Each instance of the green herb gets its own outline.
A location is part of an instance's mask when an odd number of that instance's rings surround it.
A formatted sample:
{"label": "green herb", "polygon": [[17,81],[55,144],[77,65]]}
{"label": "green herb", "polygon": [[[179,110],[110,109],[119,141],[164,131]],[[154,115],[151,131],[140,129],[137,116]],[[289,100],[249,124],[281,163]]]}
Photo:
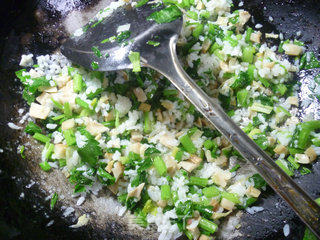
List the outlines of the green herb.
{"label": "green herb", "polygon": [[47,172],[48,171],[52,168],[51,167],[48,163],[47,161],[44,161],[40,163],[39,164],[42,170]]}
{"label": "green herb", "polygon": [[34,123],[35,122],[30,121],[26,126],[24,131],[29,134],[41,133],[42,131],[42,130],[39,126]]}
{"label": "green herb", "polygon": [[153,147],[150,147],[146,149],[144,153],[145,156],[150,156],[156,154],[161,153],[159,150]]}
{"label": "green herb", "polygon": [[[26,81],[26,77],[22,77],[22,75],[20,78],[21,81],[24,85],[23,98],[28,102],[26,103],[31,104],[35,99],[39,92],[38,91],[39,87],[49,87],[50,85],[50,80],[46,79],[46,77],[42,77],[34,78],[31,80],[31,84],[30,84]],[[16,73],[17,77],[21,76],[20,75],[19,73]]]}
{"label": "green herb", "polygon": [[167,172],[167,168],[165,163],[162,158],[163,157],[157,156],[154,159],[154,160],[153,164],[155,168],[160,176],[164,176]]}
{"label": "green herb", "polygon": [[152,46],[156,47],[160,45],[160,42],[154,41],[149,40],[148,42],[147,40],[147,44]]}
{"label": "green herb", "polygon": [[[146,219],[146,214],[145,214],[141,212],[136,216],[135,221],[135,223],[141,226],[141,227],[146,228],[148,226],[147,217]],[[142,1],[144,0],[140,0]]]}
{"label": "green herb", "polygon": [[238,164],[236,164],[233,168],[228,171],[232,172],[236,172],[241,166]]}
{"label": "green herb", "polygon": [[305,52],[307,53],[303,54],[300,60],[300,67],[299,65],[300,70],[302,69],[306,69],[319,68],[320,66],[320,61],[316,58],[315,53],[311,52]]}
{"label": "green herb", "polygon": [[263,178],[258,174],[256,174],[252,175],[249,179],[249,180],[253,181],[254,185],[255,188],[260,189],[267,186],[267,184]]}
{"label": "green herb", "polygon": [[139,72],[141,71],[140,58],[140,53],[138,52],[131,52],[128,57],[129,57],[129,59],[133,66],[133,70],[131,71],[135,72]]}
{"label": "green herb", "polygon": [[249,77],[248,73],[246,72],[240,72],[239,76],[238,76],[230,87],[234,90],[236,91],[242,89],[246,87],[252,83],[252,81]]}
{"label": "green herb", "polygon": [[[110,185],[114,184],[116,180],[115,177],[114,177],[103,169],[102,167],[99,167],[97,171],[97,176],[99,180],[102,184],[107,185],[107,186]],[[97,154],[96,152],[92,151],[93,154]]]}
{"label": "green herb", "polygon": [[98,56],[96,57],[101,58],[102,57],[102,53],[101,52],[98,48],[97,46],[94,46],[91,48],[95,56]]}
{"label": "green herb", "polygon": [[237,102],[240,106],[245,107],[249,106],[248,105],[249,95],[249,91],[245,89],[243,89],[237,92]]}
{"label": "green herb", "polygon": [[25,147],[23,144],[21,147],[20,145],[20,154],[23,159],[25,159],[25,157],[26,157],[24,153]]}
{"label": "green herb", "polygon": [[196,153],[197,149],[193,143],[191,139],[188,134],[186,134],[180,138],[180,141],[182,145],[186,151],[192,154]]}
{"label": "green herb", "polygon": [[140,0],[140,2],[139,0],[135,6],[136,7],[138,8],[144,5],[150,1],[148,0]]}
{"label": "green herb", "polygon": [[121,32],[120,34],[116,36],[116,41],[119,43],[121,43],[125,40],[129,38],[130,38],[131,34],[132,33],[128,30]]}
{"label": "green herb", "polygon": [[99,67],[98,63],[94,61],[91,63],[91,66],[93,70],[97,70]]}
{"label": "green herb", "polygon": [[55,192],[52,196],[50,202],[50,209],[53,210],[56,203],[58,199],[58,194]]}
{"label": "green herb", "polygon": [[83,135],[88,139],[86,143],[83,147],[79,148],[78,149],[78,153],[81,158],[82,161],[86,162],[92,166],[95,166],[98,160],[98,156],[102,156],[102,151],[99,145],[99,142],[95,140],[95,138],[87,131],[83,128],[78,128],[79,132]]}
{"label": "green herb", "polygon": [[159,24],[164,23],[172,22],[173,21],[180,17],[182,14],[178,7],[174,6],[176,5],[172,5],[168,7],[156,12],[153,12],[148,18],[147,16],[147,20],[153,20]]}

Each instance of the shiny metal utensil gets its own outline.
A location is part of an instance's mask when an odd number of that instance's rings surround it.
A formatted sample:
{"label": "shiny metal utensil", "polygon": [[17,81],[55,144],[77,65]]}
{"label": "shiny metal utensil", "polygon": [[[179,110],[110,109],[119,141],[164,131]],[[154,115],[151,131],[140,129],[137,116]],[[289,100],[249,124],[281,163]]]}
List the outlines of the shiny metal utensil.
{"label": "shiny metal utensil", "polygon": [[[132,68],[132,65],[128,57],[130,51],[139,52],[141,56],[141,61],[143,66],[153,68],[168,78],[203,115],[224,135],[241,154],[247,160],[252,163],[260,174],[273,189],[286,201],[309,228],[320,238],[320,207],[309,197],[307,193],[300,188],[271,158],[231,120],[221,107],[217,99],[213,99],[207,96],[205,92],[187,75],[181,66],[177,57],[176,50],[176,43],[182,27],[182,18],[169,23],[158,24],[153,21],[148,21],[147,18],[152,12],[160,10],[161,8],[148,5],[138,8],[122,8],[116,11],[111,15],[93,27],[88,25],[87,30],[83,35],[71,38],[66,41],[61,48],[62,53],[74,62],[88,68],[92,68],[92,62],[99,66],[98,71],[108,71]],[[119,44],[117,41],[103,41],[106,39],[116,35],[118,26],[130,24],[130,37],[127,42]],[[92,49],[93,46],[99,47],[102,57],[97,57]],[[160,42],[160,45],[156,47],[146,44],[150,40]]]}

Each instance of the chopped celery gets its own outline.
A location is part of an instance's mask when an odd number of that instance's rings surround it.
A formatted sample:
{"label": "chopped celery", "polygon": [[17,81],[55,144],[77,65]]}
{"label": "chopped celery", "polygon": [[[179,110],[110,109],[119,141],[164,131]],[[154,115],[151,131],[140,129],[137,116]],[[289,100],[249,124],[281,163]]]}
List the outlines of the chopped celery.
{"label": "chopped celery", "polygon": [[279,159],[275,161],[276,163],[287,175],[292,176],[294,175],[294,172],[289,169],[287,165],[287,163],[280,159]]}
{"label": "chopped celery", "polygon": [[75,103],[84,109],[88,109],[89,110],[90,109],[89,104],[78,97],[76,97],[75,102]]}
{"label": "chopped celery", "polygon": [[210,233],[210,234],[214,234],[212,233],[216,232],[217,228],[218,228],[217,224],[216,224],[213,222],[204,218],[201,218],[200,222],[199,223],[199,227],[204,230]]}
{"label": "chopped celery", "polygon": [[252,106],[251,105],[251,110],[258,112],[260,112],[264,113],[269,114],[273,111],[273,107],[261,104],[262,103],[254,102]]}
{"label": "chopped celery", "polygon": [[214,143],[210,140],[209,139],[205,141],[203,145],[205,149],[209,150],[213,147]]}
{"label": "chopped celery", "polygon": [[64,113],[65,117],[70,118],[72,117],[72,112],[69,102],[65,102],[64,105],[63,110],[64,108]]}
{"label": "chopped celery", "polygon": [[195,185],[199,186],[204,187],[208,185],[208,180],[207,178],[203,178],[192,176],[191,176],[189,180],[189,184],[191,185]]}
{"label": "chopped celery", "polygon": [[128,57],[129,57],[130,62],[132,63],[133,69],[132,71],[135,72],[140,72],[141,70],[140,57],[140,53],[138,52],[131,52]]}
{"label": "chopped celery", "polygon": [[83,84],[82,75],[81,75],[77,73],[73,75],[73,89],[75,93],[78,93],[82,91]]}
{"label": "chopped celery", "polygon": [[180,141],[182,145],[186,151],[192,154],[196,153],[197,150],[191,139],[188,134],[186,134],[180,138]]}
{"label": "chopped celery", "polygon": [[245,107],[249,106],[248,105],[249,95],[249,91],[245,89],[243,89],[237,92],[237,102],[240,106]]}
{"label": "chopped celery", "polygon": [[153,113],[151,112],[145,112],[143,113],[144,115],[144,133],[150,133],[152,130],[152,123],[150,115]]}
{"label": "chopped celery", "polygon": [[249,43],[251,42],[250,38],[252,33],[253,33],[253,29],[249,27],[246,32],[245,40],[248,44]]}
{"label": "chopped celery", "polygon": [[242,53],[242,61],[250,63],[252,63],[254,58],[255,48],[251,46],[246,46],[248,47],[243,48]]}
{"label": "chopped celery", "polygon": [[50,138],[49,137],[37,132],[33,135],[33,139],[34,138],[39,141],[45,143],[49,142],[50,140]]}
{"label": "chopped celery", "polygon": [[204,188],[202,189],[202,193],[203,193],[205,197],[210,198],[218,196],[220,194],[220,190],[217,187],[213,186],[209,186],[211,187]]}
{"label": "chopped celery", "polygon": [[169,185],[165,184],[163,185],[161,185],[161,200],[167,200],[171,199],[171,190]]}
{"label": "chopped celery", "polygon": [[153,164],[155,168],[160,176],[164,176],[167,172],[167,168],[165,163],[161,156],[156,156],[154,159]]}
{"label": "chopped celery", "polygon": [[47,161],[44,161],[40,163],[39,164],[42,170],[47,171],[48,171],[52,168],[51,167],[48,163]]}
{"label": "chopped celery", "polygon": [[293,168],[298,169],[300,166],[300,164],[296,162],[294,157],[293,156],[289,156],[287,159],[289,163],[290,162]]}
{"label": "chopped celery", "polygon": [[241,204],[241,202],[239,198],[236,194],[227,192],[221,192],[221,198],[224,198],[236,204]]}
{"label": "chopped celery", "polygon": [[198,39],[201,34],[202,34],[204,27],[204,25],[202,24],[198,24],[194,30],[193,30],[192,34],[194,38]]}
{"label": "chopped celery", "polygon": [[64,136],[68,146],[71,146],[76,144],[76,140],[74,132],[72,129],[66,129],[68,130],[64,130],[63,133]]}

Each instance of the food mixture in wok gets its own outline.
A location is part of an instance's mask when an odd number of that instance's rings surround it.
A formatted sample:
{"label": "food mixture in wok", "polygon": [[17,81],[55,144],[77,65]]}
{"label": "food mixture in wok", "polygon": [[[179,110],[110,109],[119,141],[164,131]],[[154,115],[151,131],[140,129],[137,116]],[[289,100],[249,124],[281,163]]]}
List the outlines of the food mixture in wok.
{"label": "food mixture in wok", "polygon": [[[24,130],[44,146],[39,166],[46,172],[61,170],[74,187],[74,197],[83,197],[103,191],[111,191],[123,206],[122,212],[129,211],[135,215],[135,222],[146,229],[154,223],[159,233],[159,239],[174,239],[184,234],[190,239],[213,239],[223,219],[237,211],[245,210],[251,214],[264,209],[254,206],[262,191],[266,190],[266,182],[252,169],[242,170],[245,161],[232,146],[164,77],[151,69],[141,68],[139,52],[132,52],[129,57],[134,70],[114,72],[99,72],[99,66],[93,61],[91,71],[75,65],[59,53],[37,57],[34,66],[32,54],[22,56],[20,65],[27,67],[15,73],[24,86],[23,97],[30,106],[28,123]],[[320,141],[319,134],[320,124],[310,113],[302,122],[298,117],[298,83],[292,80],[293,74],[300,69],[319,67],[319,63],[313,53],[305,52],[304,44],[296,40],[284,40],[281,35],[260,32],[261,25],[257,23],[254,30],[246,25],[250,18],[250,13],[244,10],[231,11],[232,2],[228,0],[166,0],[164,9],[150,16],[150,21],[161,23],[172,21],[183,15],[184,21],[183,29],[178,42],[178,51],[186,71],[212,98],[218,98],[228,115],[265,151],[273,157],[278,165],[290,176],[310,173],[310,165],[320,153]],[[74,35],[81,35],[89,27],[94,27],[117,8],[127,4],[137,7],[148,4],[148,0],[141,0],[137,3],[115,2],[97,14],[96,18],[83,28],[76,31]],[[120,26],[114,36],[106,36],[105,42],[115,41],[124,46],[130,39],[130,24]],[[280,39],[280,46],[270,46],[263,42],[265,38]],[[318,102],[320,89],[320,75],[314,86],[314,99]],[[99,57],[108,58],[96,47],[92,47],[93,52]],[[160,44],[155,38],[145,43],[156,47]],[[52,208],[59,197],[55,193],[51,201]],[[79,220],[78,227],[89,220],[83,217]],[[232,227],[240,228],[242,222]],[[24,147],[19,150],[23,153]]]}

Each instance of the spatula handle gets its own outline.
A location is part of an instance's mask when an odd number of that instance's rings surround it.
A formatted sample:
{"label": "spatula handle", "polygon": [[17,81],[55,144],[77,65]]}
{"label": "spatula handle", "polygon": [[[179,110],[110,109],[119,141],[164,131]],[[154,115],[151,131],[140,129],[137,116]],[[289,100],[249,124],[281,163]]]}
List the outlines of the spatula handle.
{"label": "spatula handle", "polygon": [[269,156],[232,121],[220,106],[218,100],[210,98],[186,73],[181,66],[176,54],[176,45],[177,37],[175,36],[168,41],[170,53],[166,63],[162,62],[160,67],[150,66],[159,71],[168,78],[201,113],[224,135],[241,154],[243,157],[253,164],[259,173],[266,181],[292,208],[302,220],[314,233],[320,239],[320,208],[312,198],[303,190],[275,163],[273,159]]}

